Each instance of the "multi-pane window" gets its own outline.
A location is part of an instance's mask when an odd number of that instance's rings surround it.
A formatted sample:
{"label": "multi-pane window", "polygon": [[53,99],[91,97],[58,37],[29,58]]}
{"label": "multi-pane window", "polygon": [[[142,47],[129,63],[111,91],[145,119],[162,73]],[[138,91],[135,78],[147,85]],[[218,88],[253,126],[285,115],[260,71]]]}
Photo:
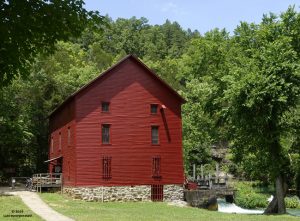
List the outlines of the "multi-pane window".
{"label": "multi-pane window", "polygon": [[103,173],[102,172],[103,179],[111,179],[112,177],[111,171],[111,167],[112,157],[106,156],[105,155],[102,159],[102,163]]}
{"label": "multi-pane window", "polygon": [[155,178],[161,178],[161,158],[159,156],[155,156],[154,158],[153,156],[152,163],[152,177]]}
{"label": "multi-pane window", "polygon": [[150,109],[151,114],[157,114],[158,109],[158,105],[156,104],[151,104]]}
{"label": "multi-pane window", "polygon": [[109,144],[110,142],[110,125],[108,124],[102,124],[102,143],[105,144]]}
{"label": "multi-pane window", "polygon": [[70,145],[71,141],[71,131],[69,126],[68,128],[68,145]]}
{"label": "multi-pane window", "polygon": [[54,150],[54,144],[53,137],[51,137],[51,151],[53,154]]}
{"label": "multi-pane window", "polygon": [[151,126],[151,140],[152,144],[159,144],[159,127],[157,126]]}
{"label": "multi-pane window", "polygon": [[109,112],[109,102],[102,102],[102,112]]}
{"label": "multi-pane window", "polygon": [[59,150],[61,150],[62,146],[62,141],[61,132],[59,132]]}

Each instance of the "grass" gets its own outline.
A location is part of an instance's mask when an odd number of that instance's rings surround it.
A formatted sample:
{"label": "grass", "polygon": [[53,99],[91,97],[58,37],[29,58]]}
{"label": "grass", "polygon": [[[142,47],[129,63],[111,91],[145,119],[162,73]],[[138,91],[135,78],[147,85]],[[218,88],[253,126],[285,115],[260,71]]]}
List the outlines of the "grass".
{"label": "grass", "polygon": [[24,204],[20,198],[16,196],[12,196],[0,195],[0,220],[6,221],[14,221],[16,220],[21,221],[19,220],[26,221],[38,221],[42,220],[41,218],[34,213]]}
{"label": "grass", "polygon": [[57,193],[43,193],[39,196],[51,207],[61,213],[78,221],[114,220],[127,221],[127,220],[134,221],[153,221],[166,220],[177,221],[188,220],[195,221],[193,220],[214,221],[241,221],[239,220],[248,221],[279,221],[284,220],[286,221],[299,220],[299,218],[287,215],[274,216],[272,215],[267,216],[263,215],[253,215],[231,214],[227,214],[195,208],[182,208],[168,205],[165,203],[154,203],[150,202],[138,203],[120,203],[114,202],[110,203],[92,202],[86,202],[79,200],[75,200],[65,195],[61,195]]}

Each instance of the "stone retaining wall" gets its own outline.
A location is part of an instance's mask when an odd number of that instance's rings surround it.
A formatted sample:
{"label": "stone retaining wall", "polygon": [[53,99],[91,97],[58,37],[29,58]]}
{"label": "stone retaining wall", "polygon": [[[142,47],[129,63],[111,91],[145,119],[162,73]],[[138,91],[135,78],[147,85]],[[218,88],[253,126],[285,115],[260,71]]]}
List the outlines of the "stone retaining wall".
{"label": "stone retaining wall", "polygon": [[185,199],[189,205],[193,206],[194,207],[199,207],[206,208],[210,205],[213,200],[213,202],[219,197],[224,197],[232,201],[234,200],[234,196],[235,190],[231,188],[228,188],[224,189],[219,189],[195,190],[184,190]]}
{"label": "stone retaining wall", "polygon": [[[117,201],[123,202],[132,201],[134,202],[137,201],[151,201],[151,185],[140,185],[138,186],[117,186],[83,187],[63,187],[63,191],[71,196],[76,199],[81,199],[87,201],[112,202]],[[183,200],[183,187],[180,185],[164,185],[164,201]]]}

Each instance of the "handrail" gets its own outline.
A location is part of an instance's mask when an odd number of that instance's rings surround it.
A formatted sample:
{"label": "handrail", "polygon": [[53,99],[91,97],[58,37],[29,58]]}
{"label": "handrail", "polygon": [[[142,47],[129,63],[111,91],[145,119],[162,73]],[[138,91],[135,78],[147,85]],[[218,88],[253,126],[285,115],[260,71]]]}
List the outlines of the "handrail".
{"label": "handrail", "polygon": [[32,184],[36,186],[37,192],[39,189],[41,193],[41,191],[42,187],[46,185],[54,185],[52,186],[60,185],[62,191],[62,181],[63,183],[62,176],[63,178],[62,173],[41,173],[37,174],[33,174],[32,179]]}
{"label": "handrail", "polygon": [[45,176],[52,175],[60,175],[63,173],[39,173],[37,174],[33,174],[33,178],[35,176],[40,176],[38,177],[42,176],[47,175]]}

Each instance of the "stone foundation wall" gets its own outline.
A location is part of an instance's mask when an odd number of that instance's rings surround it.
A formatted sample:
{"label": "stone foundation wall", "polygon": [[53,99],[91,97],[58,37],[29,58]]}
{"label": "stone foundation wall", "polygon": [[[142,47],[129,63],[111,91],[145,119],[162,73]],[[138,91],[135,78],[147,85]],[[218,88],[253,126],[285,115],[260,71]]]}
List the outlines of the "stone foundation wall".
{"label": "stone foundation wall", "polygon": [[183,200],[184,198],[184,192],[183,185],[164,185],[164,201],[170,201]]}
{"label": "stone foundation wall", "polygon": [[[90,187],[64,187],[63,192],[69,195],[76,199],[81,199],[87,201],[112,202],[116,201],[123,202],[131,201],[135,202],[136,201],[151,201],[151,185],[139,185],[137,186],[114,186],[108,187],[110,186]],[[164,185],[164,201],[183,200],[183,185]]]}
{"label": "stone foundation wall", "polygon": [[114,186],[110,187],[106,186],[100,187],[64,187],[64,192],[70,195],[76,199],[82,199],[86,201],[90,201],[111,202],[118,201],[122,202],[133,201],[151,201],[151,186],[143,185],[138,186]]}

